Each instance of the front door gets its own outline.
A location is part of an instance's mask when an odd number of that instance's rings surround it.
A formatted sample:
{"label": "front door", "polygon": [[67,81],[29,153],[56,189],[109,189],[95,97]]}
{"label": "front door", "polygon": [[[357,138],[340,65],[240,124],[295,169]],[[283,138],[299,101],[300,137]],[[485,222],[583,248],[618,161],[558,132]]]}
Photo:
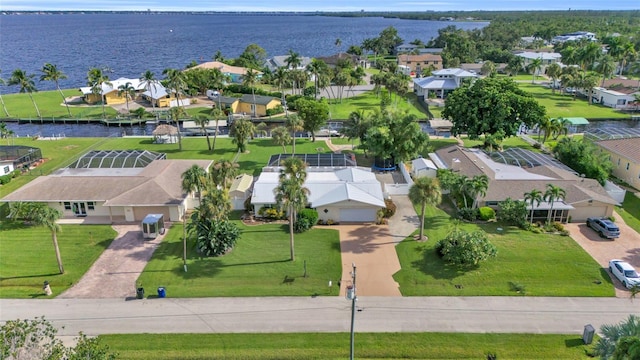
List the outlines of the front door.
{"label": "front door", "polygon": [[83,202],[74,202],[72,205],[72,207],[73,211],[76,216],[83,217],[87,215],[86,208],[86,204]]}

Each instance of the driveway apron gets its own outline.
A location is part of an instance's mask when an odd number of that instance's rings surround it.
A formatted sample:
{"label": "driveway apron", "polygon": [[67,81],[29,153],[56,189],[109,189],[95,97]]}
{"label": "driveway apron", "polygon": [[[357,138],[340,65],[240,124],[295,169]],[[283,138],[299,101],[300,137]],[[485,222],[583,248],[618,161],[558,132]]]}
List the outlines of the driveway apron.
{"label": "driveway apron", "polygon": [[114,225],[113,227],[118,233],[117,237],[96,261],[78,283],[57,297],[62,299],[69,298],[130,298],[136,296],[136,281],[157,247],[161,242],[164,235],[149,241],[143,239],[140,226],[136,225]]}
{"label": "driveway apron", "polygon": [[[620,259],[629,263],[640,271],[640,235],[633,228],[629,227],[619,215],[614,211],[615,222],[620,229],[621,234],[619,238],[611,240],[600,238],[598,234],[584,223],[569,223],[565,225],[566,229],[570,232],[571,237],[588,253],[604,268],[608,269],[608,262],[612,259]],[[629,291],[614,277],[607,271],[612,279],[616,292],[616,297],[629,297]]]}

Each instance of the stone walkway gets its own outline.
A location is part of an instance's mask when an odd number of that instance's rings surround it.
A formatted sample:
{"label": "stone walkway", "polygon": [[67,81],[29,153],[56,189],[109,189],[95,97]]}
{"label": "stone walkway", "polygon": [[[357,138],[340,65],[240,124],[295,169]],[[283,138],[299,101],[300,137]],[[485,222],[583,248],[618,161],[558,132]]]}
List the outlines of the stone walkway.
{"label": "stone walkway", "polygon": [[133,225],[114,225],[113,227],[118,233],[117,237],[95,262],[78,283],[57,297],[61,299],[82,298],[86,299],[97,298],[133,298],[136,294],[136,281],[154,252],[166,234],[152,240],[143,240],[139,224]]}

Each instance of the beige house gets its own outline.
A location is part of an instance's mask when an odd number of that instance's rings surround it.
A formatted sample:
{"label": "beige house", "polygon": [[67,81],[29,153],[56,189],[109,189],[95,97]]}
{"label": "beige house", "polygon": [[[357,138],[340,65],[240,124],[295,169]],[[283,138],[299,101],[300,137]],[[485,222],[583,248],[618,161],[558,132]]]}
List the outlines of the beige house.
{"label": "beige house", "polygon": [[398,57],[398,66],[405,66],[409,68],[411,72],[415,74],[415,76],[420,77],[428,71],[437,70],[443,69],[443,65],[442,56],[435,54],[421,54],[417,55],[407,54],[399,54]]}
{"label": "beige house", "polygon": [[229,192],[229,196],[231,200],[233,209],[236,210],[242,210],[246,207],[244,205],[246,200],[251,197],[251,188],[253,184],[253,176],[246,174],[242,174],[237,176],[236,176],[230,187]]}
{"label": "beige house", "polygon": [[[534,221],[544,221],[551,210],[553,220],[561,222],[583,222],[589,217],[604,216],[611,216],[617,203],[596,180],[581,177],[554,159],[522,149],[511,149],[490,155],[479,149],[469,149],[455,145],[439,149],[432,157],[435,164],[471,178],[483,174],[489,178],[489,184],[485,196],[480,199],[479,206],[488,206],[498,210],[499,203],[509,198],[516,200],[524,200],[524,194],[534,189],[545,192],[548,184],[552,184],[565,190],[567,196],[551,204],[544,201],[535,205],[533,213]],[[527,203],[527,208],[531,211],[531,205]],[[512,165],[520,162],[520,166]]]}
{"label": "beige house", "polygon": [[604,140],[595,142],[604,152],[608,153],[610,159],[613,164],[613,175],[617,178],[624,181],[637,189],[640,189],[640,137]]}
{"label": "beige house", "polygon": [[186,211],[197,206],[197,197],[183,192],[181,188],[181,174],[195,164],[208,169],[212,162],[211,160],[154,160],[144,167],[124,168],[65,168],[47,176],[41,176],[1,199],[2,202],[38,202],[45,203],[50,207],[62,211],[64,219],[85,219],[92,223],[141,222],[147,214],[162,214],[167,221],[181,221]]}

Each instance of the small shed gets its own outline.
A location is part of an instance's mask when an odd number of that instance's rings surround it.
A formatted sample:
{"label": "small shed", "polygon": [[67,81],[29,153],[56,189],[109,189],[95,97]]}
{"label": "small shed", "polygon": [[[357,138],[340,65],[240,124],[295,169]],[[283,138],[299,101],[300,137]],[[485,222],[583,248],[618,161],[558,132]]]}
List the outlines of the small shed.
{"label": "small shed", "polygon": [[437,174],[437,167],[431,160],[420,157],[416,159],[412,160],[412,167],[411,174],[414,178],[423,176],[435,178]]}
{"label": "small shed", "polygon": [[[568,129],[567,129],[569,133],[575,133],[584,132],[589,124],[589,122],[586,118],[578,117],[565,117],[567,118],[563,118],[568,121]],[[561,120],[562,118],[558,119]]]}
{"label": "small shed", "polygon": [[229,196],[231,200],[232,204],[234,210],[244,210],[244,204],[246,199],[251,197],[251,187],[253,183],[253,176],[245,174],[241,174],[236,177],[231,185],[229,192]]}
{"label": "small shed", "polygon": [[153,134],[155,143],[176,143],[177,139],[178,129],[174,126],[166,124],[161,124],[154,129]]}
{"label": "small shed", "polygon": [[165,230],[164,223],[163,214],[149,214],[145,216],[142,222],[142,228],[143,238],[148,239],[154,239],[158,236],[164,234]]}
{"label": "small shed", "polygon": [[434,132],[436,136],[444,135],[445,137],[449,137],[453,126],[453,124],[450,120],[442,119],[433,119],[428,121],[429,125],[429,126]]}

